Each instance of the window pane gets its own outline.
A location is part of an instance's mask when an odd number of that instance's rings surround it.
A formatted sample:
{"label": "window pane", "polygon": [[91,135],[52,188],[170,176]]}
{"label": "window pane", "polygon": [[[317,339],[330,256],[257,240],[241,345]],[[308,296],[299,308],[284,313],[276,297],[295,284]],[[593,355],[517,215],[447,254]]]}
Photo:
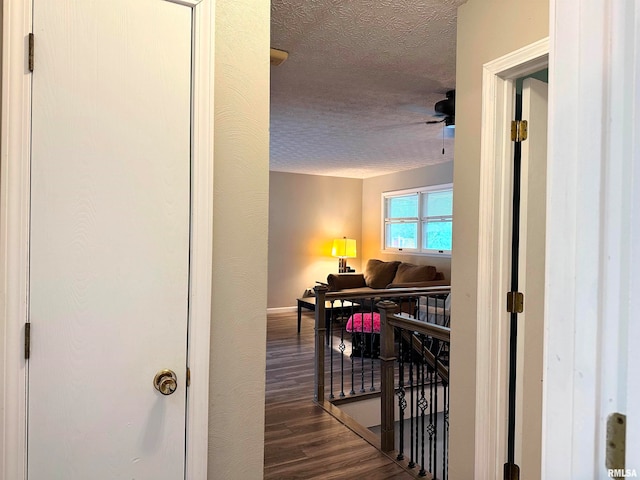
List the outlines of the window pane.
{"label": "window pane", "polygon": [[417,248],[417,241],[418,237],[417,230],[418,223],[408,222],[406,223],[395,223],[386,225],[386,245],[384,246],[391,248],[410,248],[414,249]]}
{"label": "window pane", "polygon": [[425,222],[423,225],[423,248],[431,250],[435,250],[450,251],[452,248],[452,221],[435,221],[433,222]]}
{"label": "window pane", "polygon": [[387,203],[387,212],[386,214],[388,218],[418,218],[418,194],[412,194],[410,195],[392,197],[388,197],[386,201]]}
{"label": "window pane", "polygon": [[439,216],[452,215],[453,190],[449,190],[443,191],[429,192],[423,197],[426,204],[424,211],[425,211],[424,216]]}

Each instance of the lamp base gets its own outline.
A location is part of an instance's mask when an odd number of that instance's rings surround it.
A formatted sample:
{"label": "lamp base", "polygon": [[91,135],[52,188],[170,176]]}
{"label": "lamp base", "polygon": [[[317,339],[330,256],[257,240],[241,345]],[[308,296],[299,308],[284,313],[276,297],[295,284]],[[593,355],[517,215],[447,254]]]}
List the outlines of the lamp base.
{"label": "lamp base", "polygon": [[345,258],[339,258],[339,273],[346,273],[348,272],[347,259]]}

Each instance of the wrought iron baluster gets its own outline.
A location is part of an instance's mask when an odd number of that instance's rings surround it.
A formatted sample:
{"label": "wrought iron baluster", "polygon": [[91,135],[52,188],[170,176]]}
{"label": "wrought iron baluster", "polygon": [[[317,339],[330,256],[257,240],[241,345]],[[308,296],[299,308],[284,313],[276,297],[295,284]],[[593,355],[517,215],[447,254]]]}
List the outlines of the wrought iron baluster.
{"label": "wrought iron baluster", "polygon": [[[340,318],[340,343],[338,347],[340,351],[340,398],[345,398],[344,385],[345,381],[344,374],[344,358],[346,346],[344,342],[344,335],[345,329],[344,314],[342,314]],[[345,307],[343,302],[341,311],[343,312]]]}
{"label": "wrought iron baluster", "polygon": [[[421,468],[419,472],[419,476],[426,476],[425,461],[425,433],[426,409],[429,403],[426,399],[425,394],[425,374],[426,366],[421,354],[420,363],[420,370],[421,374],[420,381],[420,398],[418,402],[420,409],[420,462]],[[424,352],[425,340],[424,335],[420,334],[420,352]]]}
{"label": "wrought iron baluster", "polygon": [[359,338],[360,356],[360,366],[361,384],[359,392],[364,394],[365,390],[365,350],[366,346],[364,328],[364,312],[360,314],[360,334]]}
{"label": "wrought iron baluster", "polygon": [[414,451],[414,432],[417,436],[414,426],[415,411],[416,413],[414,400],[415,394],[414,369],[414,361],[413,348],[411,343],[412,341],[412,335],[409,335],[409,375],[410,397],[410,459],[408,467],[413,469],[416,465],[415,460],[417,456],[417,447]]}
{"label": "wrought iron baluster", "polygon": [[437,474],[437,444],[438,412],[438,389],[437,374],[438,356],[436,352],[435,361],[435,367],[430,371],[431,397],[431,423],[430,436],[431,434],[430,443],[433,439],[432,448],[432,452],[430,452],[430,467],[431,471],[434,476]]}
{"label": "wrought iron baluster", "polygon": [[373,392],[376,390],[374,383],[375,379],[375,366],[374,357],[378,358],[380,352],[376,353],[375,346],[375,339],[376,335],[375,330],[374,326],[375,324],[374,314],[372,311],[371,316],[371,333],[369,334],[370,352],[371,379],[370,391]]}
{"label": "wrought iron baluster", "polygon": [[[344,320],[344,314],[341,319],[340,341],[339,348],[341,356],[341,388],[340,397],[343,398],[346,396],[344,391],[345,383],[345,375],[344,360],[346,347],[345,340],[344,336],[346,327]],[[352,316],[354,311],[353,303],[351,303],[350,312]]]}
{"label": "wrought iron baluster", "polygon": [[404,413],[407,406],[406,395],[404,381],[404,355],[402,338],[401,333],[398,329],[394,329],[394,337],[399,338],[398,345],[398,371],[399,381],[398,390],[399,420],[399,452],[396,459],[400,461],[404,459]]}
{"label": "wrought iron baluster", "polygon": [[327,331],[330,353],[329,351],[330,367],[330,380],[329,378],[330,391],[329,398],[334,400],[334,362],[333,339],[333,333],[332,328],[334,320],[335,310],[335,300],[331,300],[331,306],[328,325],[327,324],[328,329]]}
{"label": "wrought iron baluster", "polygon": [[351,395],[355,395],[355,366],[356,362],[355,357],[355,343],[357,336],[355,333],[355,317],[352,318],[351,337],[351,348],[350,363],[351,389],[349,393]]}
{"label": "wrought iron baluster", "polygon": [[443,449],[442,460],[443,464],[442,475],[442,480],[446,480],[448,475],[448,449],[449,427],[449,399],[448,384],[443,381],[442,380],[443,390]]}

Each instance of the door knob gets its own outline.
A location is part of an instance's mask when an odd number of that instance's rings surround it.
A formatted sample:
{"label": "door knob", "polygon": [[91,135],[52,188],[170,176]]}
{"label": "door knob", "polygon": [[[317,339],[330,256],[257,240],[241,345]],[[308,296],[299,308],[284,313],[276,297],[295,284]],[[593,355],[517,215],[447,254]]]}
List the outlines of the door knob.
{"label": "door knob", "polygon": [[177,379],[176,375],[173,371],[168,369],[165,369],[160,371],[155,375],[154,380],[154,386],[161,394],[166,395],[171,395],[176,390],[177,386]]}

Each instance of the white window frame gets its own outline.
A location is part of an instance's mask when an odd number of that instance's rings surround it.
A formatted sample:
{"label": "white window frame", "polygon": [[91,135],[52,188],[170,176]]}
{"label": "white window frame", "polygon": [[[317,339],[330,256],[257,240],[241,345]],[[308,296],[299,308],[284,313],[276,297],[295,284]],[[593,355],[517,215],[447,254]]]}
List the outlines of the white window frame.
{"label": "white window frame", "polygon": [[[423,248],[423,227],[429,219],[423,211],[423,195],[434,192],[451,190],[453,194],[453,183],[449,183],[401,190],[383,192],[381,195],[381,241],[382,251],[386,253],[400,253],[416,255],[441,256],[451,256],[451,250],[443,250],[427,249]],[[417,222],[417,248],[397,247],[386,246],[386,228],[388,224],[400,223],[403,222]],[[413,194],[418,195],[418,216],[409,218],[390,220],[387,216],[387,199],[394,197],[399,197]],[[442,215],[436,218],[443,219]],[[453,222],[453,214],[450,217]]]}

